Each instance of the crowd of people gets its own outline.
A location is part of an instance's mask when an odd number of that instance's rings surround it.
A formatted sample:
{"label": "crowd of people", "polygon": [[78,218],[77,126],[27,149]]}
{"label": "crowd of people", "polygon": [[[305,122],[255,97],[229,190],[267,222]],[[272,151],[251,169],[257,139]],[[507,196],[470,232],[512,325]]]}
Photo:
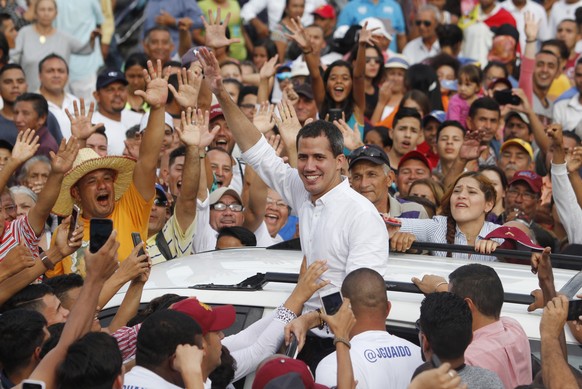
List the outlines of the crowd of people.
{"label": "crowd of people", "polygon": [[[229,388],[236,381],[256,371],[253,388],[453,388],[578,387],[579,376],[567,363],[564,327],[582,341],[577,321],[566,321],[569,301],[556,293],[549,255],[582,243],[582,69],[582,0],[503,0],[394,1],[256,0],[147,0],[139,44],[125,54],[115,27],[115,16],[133,6],[110,0],[0,0],[0,388],[41,380],[47,388]],[[153,265],[200,252],[247,246],[265,247],[299,237],[303,256],[298,286],[279,308],[236,335],[223,336],[237,316],[232,305],[211,308],[194,297],[163,294],[139,311],[139,302]],[[420,306],[417,343],[386,332],[386,321],[392,309],[383,280],[390,266],[389,251],[418,252],[414,242],[441,244],[429,255],[470,260],[445,278],[429,275],[412,280],[426,296]],[[503,284],[488,262],[505,261],[531,266],[541,285],[530,310],[541,308],[541,369],[532,366],[528,338],[518,321],[502,316]],[[338,312],[330,316],[322,309],[318,290],[339,286],[345,300]],[[113,320],[103,329],[95,315],[127,283],[127,293]],[[93,219],[110,219],[114,230],[100,247],[90,240]],[[497,248],[532,250],[531,260],[494,256]],[[295,338],[300,345],[297,360],[276,353]],[[473,253],[445,252],[442,243],[474,247]]]}

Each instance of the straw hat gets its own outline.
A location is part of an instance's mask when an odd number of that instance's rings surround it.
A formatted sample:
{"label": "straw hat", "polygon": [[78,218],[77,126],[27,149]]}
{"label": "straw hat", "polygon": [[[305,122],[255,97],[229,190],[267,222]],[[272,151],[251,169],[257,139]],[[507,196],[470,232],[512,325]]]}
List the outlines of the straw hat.
{"label": "straw hat", "polygon": [[65,174],[58,198],[52,210],[53,213],[62,216],[67,216],[71,214],[72,208],[74,201],[71,195],[71,188],[85,175],[99,169],[110,169],[117,172],[117,176],[114,185],[115,197],[115,201],[119,200],[131,183],[134,169],[136,163],[134,159],[128,157],[114,156],[101,157],[93,150],[89,148],[83,148],[79,152],[70,171]]}

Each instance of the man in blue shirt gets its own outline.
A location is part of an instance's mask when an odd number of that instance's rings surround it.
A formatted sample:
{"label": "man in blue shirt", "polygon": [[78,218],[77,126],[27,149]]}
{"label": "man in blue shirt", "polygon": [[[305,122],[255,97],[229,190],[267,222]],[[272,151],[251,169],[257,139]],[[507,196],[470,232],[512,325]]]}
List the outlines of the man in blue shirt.
{"label": "man in blue shirt", "polygon": [[406,25],[401,6],[395,0],[351,0],[342,10],[338,18],[337,27],[344,25],[357,25],[364,19],[368,17],[374,17],[380,19],[385,25],[388,32],[393,35],[397,35],[397,43],[393,40],[390,46],[390,50],[399,52],[403,49],[407,42],[406,33]]}

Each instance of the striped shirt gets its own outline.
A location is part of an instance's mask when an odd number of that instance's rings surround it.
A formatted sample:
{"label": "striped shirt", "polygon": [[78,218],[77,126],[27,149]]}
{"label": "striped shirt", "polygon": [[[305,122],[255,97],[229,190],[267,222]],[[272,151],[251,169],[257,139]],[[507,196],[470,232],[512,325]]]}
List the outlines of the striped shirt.
{"label": "striped shirt", "polygon": [[[402,223],[400,231],[414,234],[419,242],[443,243],[447,243],[446,237],[447,233],[447,217],[443,216],[435,216],[431,219],[407,219],[405,218],[399,219]],[[461,259],[469,259],[477,261],[498,261],[495,257],[491,256],[461,253],[453,253],[451,257]],[[485,221],[475,241],[485,239],[485,236],[500,226],[497,224]],[[468,245],[467,239],[463,232],[457,226],[455,235],[454,244],[463,245]],[[434,251],[431,255],[446,257],[448,253],[440,251]],[[501,244],[504,239],[493,239]]]}
{"label": "striped shirt", "polygon": [[110,335],[117,341],[120,350],[122,354],[123,361],[130,359],[135,356],[137,340],[137,336],[142,324],[140,323],[132,327],[124,326],[120,328]]}
{"label": "striped shirt", "polygon": [[[178,258],[192,253],[192,242],[196,231],[197,217],[197,214],[195,218],[185,231],[182,230],[174,213],[165,224],[162,229],[158,234],[162,233],[167,243],[173,258]],[[146,243],[148,252],[152,265],[166,261],[166,259],[157,245],[156,240],[157,234],[149,238]]]}
{"label": "striped shirt", "polygon": [[41,237],[37,237],[32,227],[31,227],[27,216],[22,216],[11,222],[5,222],[4,229],[0,242],[0,262],[4,259],[9,251],[21,243],[25,245],[31,252],[35,258],[39,257],[38,245]]}

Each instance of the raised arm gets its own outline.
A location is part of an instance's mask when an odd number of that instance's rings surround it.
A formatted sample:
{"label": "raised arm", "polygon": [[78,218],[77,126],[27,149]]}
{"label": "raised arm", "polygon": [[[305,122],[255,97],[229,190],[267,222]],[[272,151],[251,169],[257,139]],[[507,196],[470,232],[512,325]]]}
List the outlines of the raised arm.
{"label": "raised arm", "polygon": [[237,143],[243,152],[247,151],[259,141],[262,136],[260,132],[248,119],[232,99],[222,84],[222,78],[219,65],[214,54],[210,52],[205,48],[201,48],[198,54],[199,58],[204,70],[205,81],[216,97],[221,106],[226,120],[235,138]]}
{"label": "raised arm", "polygon": [[155,70],[151,61],[148,61],[148,70],[144,70],[144,75],[146,82],[146,91],[137,90],[135,94],[142,97],[151,107],[150,114],[140,146],[139,157],[136,164],[133,175],[133,181],[137,189],[143,198],[148,201],[153,197],[155,191],[154,187],[156,180],[156,170],[164,134],[164,130],[165,104],[167,100],[169,70],[162,76],[162,64],[158,58]]}
{"label": "raised arm", "polygon": [[18,133],[17,138],[10,157],[2,170],[0,170],[0,191],[4,189],[4,188],[18,168],[25,162],[34,155],[40,146],[39,142],[39,137],[36,135],[34,130],[28,129],[26,131]]}
{"label": "raised arm", "polygon": [[263,222],[266,208],[267,186],[255,171],[248,164],[245,171],[245,181],[248,181],[249,185],[247,186],[249,194],[248,197],[248,204],[244,212],[245,219],[244,226],[253,232],[257,230],[261,224]]}
{"label": "raised arm", "polygon": [[524,50],[523,61],[520,69],[519,86],[524,92],[529,104],[533,104],[533,72],[535,65],[535,56],[537,52],[538,40],[538,35],[540,27],[541,19],[536,21],[536,17],[530,12],[525,12],[524,19],[525,25],[524,30],[526,37],[526,44]]}
{"label": "raised arm", "polygon": [[63,139],[58,150],[57,154],[51,151],[51,171],[46,183],[38,197],[38,201],[30,210],[28,216],[30,225],[38,237],[42,233],[47,219],[58,197],[64,176],[72,167],[79,150],[79,145],[77,140],[73,135],[67,142]]}
{"label": "raised arm", "polygon": [[287,150],[288,161],[289,165],[295,168],[297,167],[297,154],[296,141],[298,133],[301,128],[301,125],[295,111],[293,104],[287,99],[283,99],[283,101],[278,104],[278,108],[280,119],[275,115],[275,120],[284,144]]}
{"label": "raised arm", "polygon": [[358,123],[362,124],[364,123],[365,101],[365,68],[366,62],[365,53],[367,45],[373,45],[377,43],[377,39],[373,34],[377,28],[371,30],[367,29],[367,21],[360,31],[357,55],[353,71],[353,82],[352,93],[357,110],[354,110],[355,117]]}
{"label": "raised arm", "polygon": [[202,75],[198,67],[194,67],[189,70],[182,68],[180,72],[177,72],[178,86],[178,91],[172,84],[168,84],[169,89],[178,103],[183,109],[189,108],[194,108],[198,106],[198,97],[202,80]]}
{"label": "raised arm", "polygon": [[77,138],[79,144],[79,148],[86,148],[86,141],[96,130],[98,128],[104,125],[102,122],[94,125],[92,123],[92,118],[95,106],[93,102],[90,103],[89,110],[86,114],[86,109],[84,99],[80,98],[80,110],[76,100],[73,103],[73,108],[74,112],[72,115],[66,107],[65,112],[68,117],[71,124],[71,134]]}
{"label": "raised arm", "polygon": [[488,147],[485,145],[481,145],[481,139],[482,133],[478,130],[467,131],[465,135],[463,143],[459,152],[459,155],[443,179],[443,182],[445,189],[449,188],[454,182],[457,176],[463,172],[468,162],[478,159],[480,154]]}
{"label": "raised arm", "polygon": [[186,144],[186,149],[181,191],[176,200],[175,215],[182,231],[186,231],[196,216],[196,200],[199,188],[201,170],[199,152],[212,142],[212,140],[219,129],[217,125],[213,130],[209,132],[209,115],[208,111],[204,112],[201,110],[194,111],[189,107],[186,112],[182,111],[181,118],[181,127],[176,127],[176,131],[182,143]]}
{"label": "raised arm", "polygon": [[258,103],[269,102],[269,97],[271,93],[274,83],[274,78],[276,71],[279,66],[278,61],[279,56],[277,55],[267,61],[261,68],[259,72],[260,81],[259,84],[257,98]]}

